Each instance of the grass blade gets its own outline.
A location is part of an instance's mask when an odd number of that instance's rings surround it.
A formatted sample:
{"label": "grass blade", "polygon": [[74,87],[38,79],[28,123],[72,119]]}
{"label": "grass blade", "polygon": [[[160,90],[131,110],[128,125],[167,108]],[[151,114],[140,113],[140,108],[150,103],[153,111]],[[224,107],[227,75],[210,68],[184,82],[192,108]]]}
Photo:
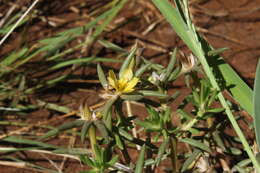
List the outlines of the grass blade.
{"label": "grass blade", "polygon": [[146,148],[144,144],[141,149],[140,155],[139,155],[137,163],[135,170],[135,173],[142,173],[143,171],[144,162],[145,158],[145,152]]}
{"label": "grass blade", "polygon": [[49,144],[48,144],[34,140],[25,139],[21,137],[14,136],[10,136],[8,137],[7,137],[3,139],[0,139],[7,142],[8,142],[20,144],[24,144],[28,145],[37,146],[45,148],[54,148],[52,149],[59,148],[53,145]]}
{"label": "grass blade", "polygon": [[259,127],[260,121],[260,62],[259,60],[256,72],[256,74],[254,86],[254,95],[253,99],[254,105],[254,121],[256,137],[258,146],[259,149],[260,147],[260,125]]}
{"label": "grass blade", "polygon": [[61,62],[57,64],[50,68],[51,70],[55,70],[61,68],[71,65],[78,64],[82,65],[83,64],[93,62],[120,62],[119,60],[107,58],[95,57],[85,57],[87,58],[73,59]]}

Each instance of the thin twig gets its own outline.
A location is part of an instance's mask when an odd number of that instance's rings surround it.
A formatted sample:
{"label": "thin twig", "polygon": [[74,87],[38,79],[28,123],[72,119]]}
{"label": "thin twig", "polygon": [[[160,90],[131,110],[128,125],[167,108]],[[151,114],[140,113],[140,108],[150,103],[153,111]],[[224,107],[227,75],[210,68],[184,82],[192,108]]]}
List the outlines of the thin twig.
{"label": "thin twig", "polygon": [[15,29],[26,16],[34,7],[39,1],[40,0],[35,0],[31,5],[25,12],[18,20],[8,32],[1,40],[0,43],[0,47],[4,42]]}
{"label": "thin twig", "polygon": [[30,170],[44,173],[49,173],[49,171],[41,170],[29,167],[28,168],[28,164],[25,162],[18,162],[4,161],[0,161],[0,165],[9,166],[19,168]]}
{"label": "thin twig", "polygon": [[208,30],[203,28],[197,27],[197,29],[198,31],[203,33],[212,35],[218,37],[219,37],[225,40],[241,45],[249,47],[248,46],[246,43],[242,42],[239,40],[225,35],[221,34],[211,31]]}
{"label": "thin twig", "polygon": [[56,168],[59,173],[64,173],[62,171],[57,164],[50,159],[44,154],[40,153],[41,156],[43,157],[47,160],[48,160],[51,165],[55,168]]}
{"label": "thin twig", "polygon": [[12,6],[8,11],[1,21],[0,22],[0,29],[4,24],[5,22],[15,9],[17,6],[16,4],[12,4]]}
{"label": "thin twig", "polygon": [[[72,148],[73,148],[74,144],[75,145],[76,140],[76,136],[74,133],[70,138],[69,143],[69,147]],[[65,164],[68,159],[68,157],[63,157],[63,160],[61,164],[60,165],[59,170],[62,172],[63,169]],[[76,129],[75,128],[72,130],[76,132]]]}

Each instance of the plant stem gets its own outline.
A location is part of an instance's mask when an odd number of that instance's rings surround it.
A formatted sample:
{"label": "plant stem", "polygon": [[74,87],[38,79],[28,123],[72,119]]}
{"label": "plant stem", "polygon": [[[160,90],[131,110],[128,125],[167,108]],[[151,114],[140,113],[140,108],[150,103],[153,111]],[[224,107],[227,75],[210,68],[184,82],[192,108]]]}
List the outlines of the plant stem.
{"label": "plant stem", "polygon": [[11,34],[16,28],[20,23],[28,14],[35,6],[39,1],[40,0],[35,0],[30,6],[24,13],[17,21],[8,32],[0,41],[0,47],[4,42]]}
{"label": "plant stem", "polygon": [[[131,108],[130,101],[126,101],[126,105],[128,117],[129,117],[133,116]],[[134,122],[133,121],[133,126],[134,126],[132,130],[133,135],[136,139],[138,136],[137,135],[136,126]],[[141,150],[141,147],[138,145],[136,145],[137,150]]]}
{"label": "plant stem", "polygon": [[177,162],[177,139],[174,137],[170,137],[170,141],[168,142],[170,142],[171,154],[170,152],[172,166],[173,172],[174,173],[176,173],[178,169]]}
{"label": "plant stem", "polygon": [[96,130],[94,126],[92,124],[88,131],[88,133],[90,141],[91,149],[93,153],[94,157],[93,155],[94,159],[96,157],[95,146],[96,145],[97,145]]}
{"label": "plant stem", "polygon": [[199,118],[203,117],[204,113],[204,111],[198,111],[197,116],[193,119],[187,123],[187,124],[182,127],[181,128],[182,131],[186,131],[190,129],[193,125],[199,121]]}
{"label": "plant stem", "polygon": [[[93,155],[95,156],[93,157],[96,157],[95,148],[96,143],[97,145],[96,131],[96,127],[92,124],[91,124],[88,131],[88,135],[90,142],[91,147]],[[89,121],[93,121],[92,112],[90,111],[88,106],[86,102],[84,103],[80,106],[81,118],[84,120]]]}

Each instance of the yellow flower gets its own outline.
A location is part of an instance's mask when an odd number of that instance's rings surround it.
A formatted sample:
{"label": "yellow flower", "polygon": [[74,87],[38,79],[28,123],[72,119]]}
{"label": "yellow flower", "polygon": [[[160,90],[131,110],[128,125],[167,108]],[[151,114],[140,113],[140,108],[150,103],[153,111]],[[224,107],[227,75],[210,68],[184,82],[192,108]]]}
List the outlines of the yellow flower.
{"label": "yellow flower", "polygon": [[133,72],[131,68],[127,68],[124,72],[123,70],[122,76],[119,77],[119,81],[117,78],[115,74],[112,69],[109,72],[108,81],[110,86],[115,89],[117,94],[128,93],[134,91],[134,87],[135,87],[139,80],[138,78],[133,76]]}

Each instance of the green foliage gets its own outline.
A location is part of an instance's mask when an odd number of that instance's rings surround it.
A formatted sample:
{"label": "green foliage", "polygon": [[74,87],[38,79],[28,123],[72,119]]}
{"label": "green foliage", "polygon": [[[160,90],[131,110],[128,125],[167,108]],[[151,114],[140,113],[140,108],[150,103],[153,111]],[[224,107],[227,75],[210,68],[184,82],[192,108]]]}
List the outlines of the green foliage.
{"label": "green foliage", "polygon": [[[211,62],[206,56],[208,52],[212,50],[212,49],[197,33],[194,25],[193,25],[189,15],[188,6],[188,1],[186,0],[181,1],[175,0],[176,8],[171,5],[169,1],[152,0],[153,2],[171,25],[175,31],[190,49],[199,60],[204,70],[206,75],[209,79],[211,83],[213,88],[220,90],[221,88],[217,80],[218,78],[225,80],[225,84],[224,83],[225,88],[229,87],[226,84],[231,85],[230,91],[235,99],[235,100],[239,102],[242,107],[252,115],[252,91],[244,81],[237,75],[233,69],[220,58],[217,59],[221,61],[221,63]],[[218,97],[220,102],[225,109],[225,111],[233,127],[240,139],[247,153],[255,167],[258,172],[260,172],[260,167],[242,131],[238,125],[226,100],[221,92],[218,95]],[[212,70],[221,72],[214,75]]]}
{"label": "green foliage", "polygon": [[[4,55],[0,62],[0,112],[8,116],[10,112],[19,115],[27,115],[30,110],[46,109],[50,110],[51,115],[63,113],[65,118],[71,114],[72,118],[54,128],[48,124],[38,126],[25,123],[1,120],[0,125],[7,126],[22,126],[23,128],[11,133],[3,134],[0,138],[3,143],[8,145],[12,144],[20,146],[14,147],[1,147],[0,152],[5,153],[25,151],[53,154],[64,157],[79,158],[81,162],[91,168],[81,173],[128,172],[142,173],[149,170],[154,172],[166,161],[171,161],[170,172],[197,172],[199,167],[198,159],[207,158],[210,166],[220,163],[218,155],[228,155],[232,157],[245,158],[244,149],[250,157],[241,161],[233,160],[231,171],[246,172],[259,171],[259,164],[240,128],[237,123],[241,116],[236,119],[233,115],[229,103],[222,93],[223,89],[229,91],[242,108],[252,115],[253,109],[252,98],[253,94],[251,90],[227,63],[218,55],[227,49],[226,48],[214,49],[202,38],[198,34],[189,16],[187,0],[175,0],[175,7],[167,0],[152,0],[176,32],[193,53],[187,61],[192,60],[199,63],[192,64],[190,69],[185,70],[185,64],[178,58],[179,54],[178,49],[174,49],[170,55],[166,66],[156,63],[141,56],[136,43],[129,51],[122,47],[103,38],[101,34],[106,32],[111,22],[128,1],[126,0],[113,0],[92,14],[100,15],[90,16],[91,20],[83,26],[69,29],[38,41],[35,45],[24,44],[16,50]],[[103,89],[98,91],[97,97],[101,97],[97,106],[82,104],[79,112],[59,103],[54,103],[37,98],[30,102],[31,97],[48,90],[56,90],[71,80],[76,80],[80,77],[73,74],[78,70],[87,70],[93,67],[97,67],[97,75],[94,80],[98,78]],[[254,91],[254,119],[257,141],[259,146],[259,102],[260,65],[258,65]],[[99,56],[99,52],[88,55],[81,54],[76,58],[73,53],[77,52],[82,48],[91,47],[97,43],[105,50],[109,49],[117,53],[116,58],[110,58]],[[71,139],[80,138],[84,148],[61,146],[48,144],[49,140],[60,137],[65,134]],[[117,70],[119,79],[113,81],[117,87],[129,87],[127,92],[117,92],[108,75],[109,65],[113,63],[121,63],[121,67]],[[176,80],[182,80],[183,75],[187,81],[189,92],[184,94],[184,99],[176,101],[181,92],[174,88]],[[21,163],[27,163],[28,167],[47,172],[63,172],[48,169],[3,155],[3,159]],[[28,136],[21,133],[27,127],[31,129],[41,128],[45,130],[44,134],[39,136],[32,131],[33,135]],[[21,14],[16,15],[0,30],[0,34],[6,34],[15,21]],[[239,138],[224,132],[228,123],[229,119]],[[137,82],[132,83],[126,79],[130,76],[135,77]],[[77,40],[88,33],[87,39],[78,43]],[[25,18],[18,27],[23,27],[29,20]],[[136,109],[141,111],[144,106],[144,111],[136,112],[132,106],[141,106]],[[38,77],[30,77],[34,74],[43,73]],[[35,63],[39,68],[30,68]],[[222,115],[227,114],[228,120]],[[177,106],[177,112],[172,106]],[[73,86],[73,90],[80,89]],[[183,150],[178,147],[184,145]],[[61,115],[57,115],[57,121]],[[53,76],[56,71],[58,75]],[[132,156],[136,156],[135,161]],[[127,70],[129,74],[125,74]]]}
{"label": "green foliage", "polygon": [[118,158],[119,157],[115,156],[114,157],[110,159],[108,154],[109,150],[108,148],[101,148],[97,146],[96,145],[95,150],[96,155],[95,159],[92,159],[85,155],[81,155],[80,158],[83,163],[91,167],[93,169],[86,171],[81,171],[81,173],[89,173],[93,172],[98,173],[104,173],[109,167],[113,167],[116,162],[117,162]]}
{"label": "green foliage", "polygon": [[254,87],[253,104],[254,102],[254,121],[256,136],[258,146],[260,149],[260,126],[257,124],[260,124],[260,62],[259,60],[257,67],[255,80]]}

